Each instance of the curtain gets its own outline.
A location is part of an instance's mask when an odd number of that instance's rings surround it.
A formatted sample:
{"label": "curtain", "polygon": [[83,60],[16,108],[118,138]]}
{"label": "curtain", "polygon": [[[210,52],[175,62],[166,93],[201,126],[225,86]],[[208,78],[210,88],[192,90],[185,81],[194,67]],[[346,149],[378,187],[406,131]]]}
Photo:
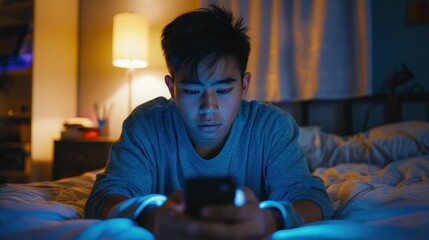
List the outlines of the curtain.
{"label": "curtain", "polygon": [[236,14],[244,17],[249,28],[252,47],[247,70],[253,74],[247,98],[265,101],[295,101],[315,99],[340,99],[366,95],[370,93],[370,60],[370,0],[226,0],[200,0],[200,6],[205,7],[212,4],[226,7]]}

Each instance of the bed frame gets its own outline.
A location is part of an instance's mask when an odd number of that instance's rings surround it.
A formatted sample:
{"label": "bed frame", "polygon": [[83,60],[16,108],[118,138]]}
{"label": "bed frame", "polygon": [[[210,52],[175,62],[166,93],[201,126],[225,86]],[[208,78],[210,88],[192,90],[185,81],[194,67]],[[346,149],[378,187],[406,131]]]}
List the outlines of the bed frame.
{"label": "bed frame", "polygon": [[344,135],[348,135],[364,131],[374,127],[390,123],[405,121],[429,121],[429,93],[404,93],[402,94],[382,94],[338,100],[311,100],[295,102],[278,102],[273,104],[292,114],[300,126],[320,126],[324,131]]}

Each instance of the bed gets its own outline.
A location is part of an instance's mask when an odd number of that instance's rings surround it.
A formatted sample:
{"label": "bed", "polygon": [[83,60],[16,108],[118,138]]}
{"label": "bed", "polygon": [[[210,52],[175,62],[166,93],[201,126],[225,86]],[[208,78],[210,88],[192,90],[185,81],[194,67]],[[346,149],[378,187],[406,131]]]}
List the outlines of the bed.
{"label": "bed", "polygon": [[[295,229],[279,231],[273,234],[272,239],[429,239],[429,122],[402,122],[376,127],[366,132],[345,136],[340,136],[328,133],[317,127],[301,127],[300,143],[307,157],[310,168],[314,176],[321,177],[334,206],[335,212],[333,219],[309,224]],[[83,218],[83,208],[86,200],[99,169],[74,177],[52,181],[21,184],[5,184],[0,187],[0,239],[152,239],[151,235],[128,219],[95,220]]]}

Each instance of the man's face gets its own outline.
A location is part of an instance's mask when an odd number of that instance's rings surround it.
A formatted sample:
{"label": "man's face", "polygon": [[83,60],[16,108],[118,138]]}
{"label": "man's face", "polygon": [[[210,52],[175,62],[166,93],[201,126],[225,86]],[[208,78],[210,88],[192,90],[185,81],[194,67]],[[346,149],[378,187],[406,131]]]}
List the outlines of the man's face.
{"label": "man's face", "polygon": [[198,71],[199,80],[194,77],[191,71],[182,71],[175,74],[174,80],[169,76],[165,76],[165,81],[176,104],[192,143],[198,152],[198,148],[211,149],[215,149],[223,146],[240,106],[241,101],[247,91],[251,75],[247,72],[242,80],[241,75],[234,60],[230,58],[220,61],[211,68],[207,68],[204,64],[200,64]]}

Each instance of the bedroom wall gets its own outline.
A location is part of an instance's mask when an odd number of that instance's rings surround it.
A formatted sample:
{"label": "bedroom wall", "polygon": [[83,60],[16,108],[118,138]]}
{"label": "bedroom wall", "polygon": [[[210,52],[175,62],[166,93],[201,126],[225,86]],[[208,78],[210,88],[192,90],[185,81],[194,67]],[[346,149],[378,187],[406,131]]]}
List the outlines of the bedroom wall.
{"label": "bedroom wall", "polygon": [[31,157],[33,165],[32,176],[32,180],[45,180],[50,178],[50,164],[52,160],[53,150],[53,140],[59,137],[61,129],[64,119],[76,115],[77,111],[77,84],[78,8],[79,0],[64,0],[60,1],[42,0],[36,0],[34,10],[33,78],[32,82],[31,133]]}
{"label": "bedroom wall", "polygon": [[129,113],[128,108],[127,75],[127,69],[113,67],[112,62],[112,31],[113,17],[116,13],[125,12],[133,12],[143,15],[150,21],[149,66],[143,69],[136,69],[133,75],[133,96],[132,103],[133,107],[158,96],[171,97],[164,83],[164,76],[167,72],[160,45],[160,36],[163,27],[180,14],[195,9],[198,5],[198,0],[183,0],[179,1],[161,0],[85,0],[80,2],[79,63],[79,82],[78,116],[89,118],[95,122],[96,120],[92,104],[97,103],[103,107],[113,106],[112,112],[109,118],[108,130],[109,136],[116,138],[120,135],[122,122]]}

